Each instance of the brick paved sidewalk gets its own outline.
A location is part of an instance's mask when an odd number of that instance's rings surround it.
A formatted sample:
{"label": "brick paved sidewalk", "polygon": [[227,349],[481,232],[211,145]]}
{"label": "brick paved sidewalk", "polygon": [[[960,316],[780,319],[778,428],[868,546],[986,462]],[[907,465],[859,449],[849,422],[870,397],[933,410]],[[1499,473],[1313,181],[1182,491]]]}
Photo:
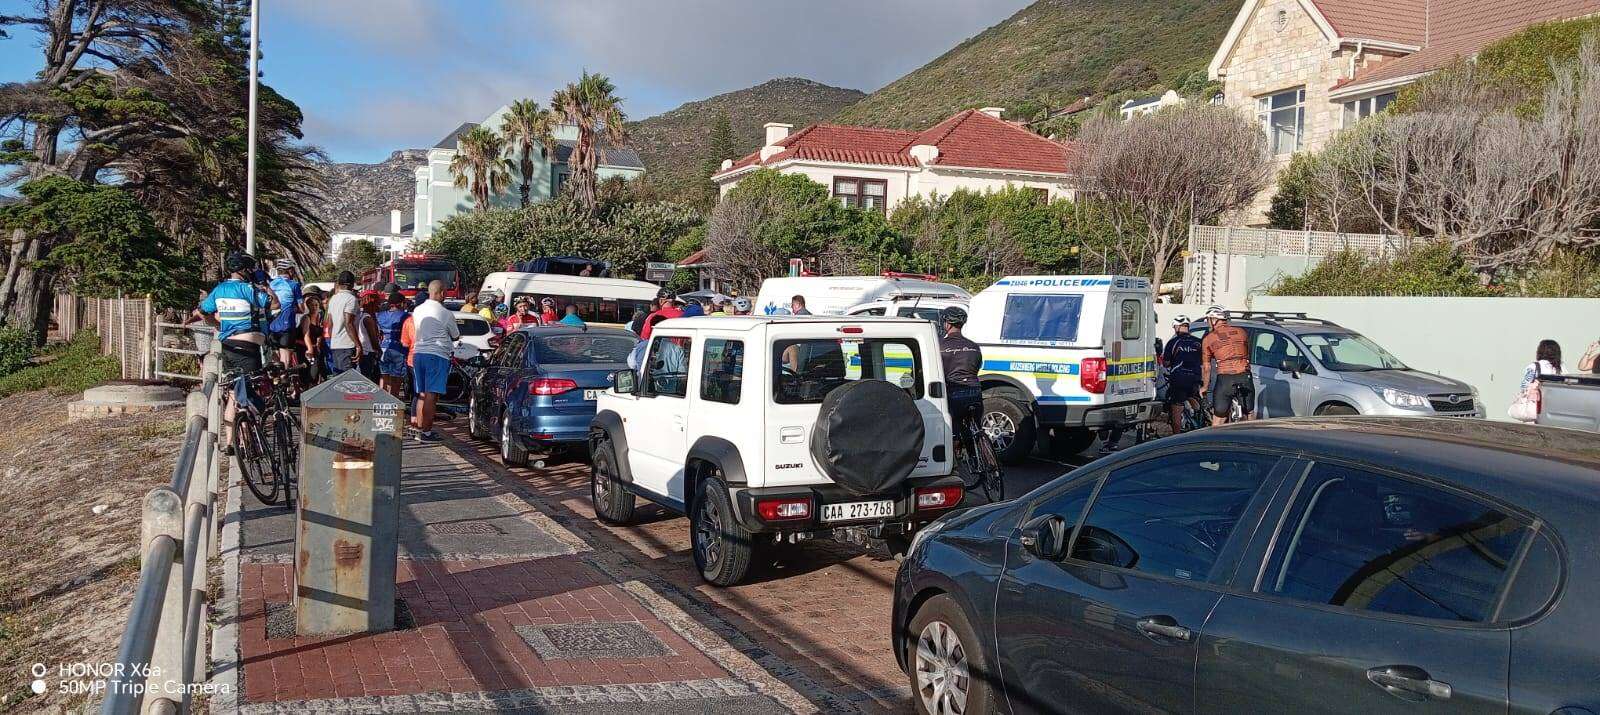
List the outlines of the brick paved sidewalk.
{"label": "brick paved sidewalk", "polygon": [[294,638],[290,608],[292,524],[287,510],[255,504],[247,493],[241,515],[238,646],[242,670],[241,712],[404,712],[490,710],[573,713],[629,711],[677,713],[811,712],[818,708],[718,633],[687,613],[654,587],[621,573],[614,557],[603,554],[444,445],[407,446],[402,490],[401,559],[397,577],[403,627],[390,633],[317,638]]}

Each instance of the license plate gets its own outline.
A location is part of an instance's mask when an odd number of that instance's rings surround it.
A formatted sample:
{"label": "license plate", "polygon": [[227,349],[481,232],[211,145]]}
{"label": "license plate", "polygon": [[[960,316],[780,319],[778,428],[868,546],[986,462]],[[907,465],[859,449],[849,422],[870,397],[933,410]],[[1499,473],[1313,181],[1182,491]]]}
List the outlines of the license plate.
{"label": "license plate", "polygon": [[601,390],[595,389],[587,389],[583,391],[583,400],[593,401],[596,400]]}
{"label": "license plate", "polygon": [[834,522],[894,517],[894,502],[890,500],[874,501],[827,504],[822,505],[821,520],[825,523]]}

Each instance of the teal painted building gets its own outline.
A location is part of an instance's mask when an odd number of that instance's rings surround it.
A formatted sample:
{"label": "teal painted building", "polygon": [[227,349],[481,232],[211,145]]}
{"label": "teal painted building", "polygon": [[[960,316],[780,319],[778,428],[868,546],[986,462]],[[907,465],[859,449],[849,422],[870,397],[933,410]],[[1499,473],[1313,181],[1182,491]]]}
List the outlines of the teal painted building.
{"label": "teal painted building", "polygon": [[[465,122],[427,151],[427,164],[415,170],[416,187],[413,222],[415,238],[427,238],[449,217],[474,209],[470,190],[456,187],[449,166],[457,152],[459,137],[479,125],[501,132],[509,106],[503,106],[481,122]],[[544,201],[559,193],[568,175],[567,160],[576,144],[577,126],[561,125],[555,128],[556,150],[553,156],[545,156],[542,147],[535,146],[535,170],[530,189],[531,201]],[[644,166],[638,154],[630,148],[609,146],[601,142],[597,175],[601,180],[616,176],[632,179],[644,174]],[[515,146],[509,146],[507,156],[512,161],[510,181],[505,191],[491,196],[490,206],[512,208],[520,205],[521,174],[517,166],[521,156]]]}

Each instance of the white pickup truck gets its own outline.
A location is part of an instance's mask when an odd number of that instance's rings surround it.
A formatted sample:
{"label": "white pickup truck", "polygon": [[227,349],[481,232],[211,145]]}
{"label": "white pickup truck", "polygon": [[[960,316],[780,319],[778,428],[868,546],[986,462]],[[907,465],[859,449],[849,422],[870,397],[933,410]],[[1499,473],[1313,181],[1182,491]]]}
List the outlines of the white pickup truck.
{"label": "white pickup truck", "polygon": [[763,545],[816,537],[880,538],[902,551],[916,529],[962,501],[962,480],[952,475],[953,458],[948,407],[934,324],[914,318],[815,316],[673,318],[655,325],[639,370],[614,373],[612,388],[600,394],[590,434],[592,500],[597,518],[621,525],[632,520],[637,497],[689,516],[695,564],[705,580],[722,586],[741,582]]}

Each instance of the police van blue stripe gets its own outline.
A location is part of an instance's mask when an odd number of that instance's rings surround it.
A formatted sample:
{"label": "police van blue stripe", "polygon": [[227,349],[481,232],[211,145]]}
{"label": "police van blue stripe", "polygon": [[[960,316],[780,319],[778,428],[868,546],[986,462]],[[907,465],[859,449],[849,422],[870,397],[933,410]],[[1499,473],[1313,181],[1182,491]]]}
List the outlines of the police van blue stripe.
{"label": "police van blue stripe", "polygon": [[994,372],[1020,372],[1032,374],[1053,375],[1079,375],[1079,366],[1075,363],[1069,363],[1041,361],[1007,360],[995,360],[985,360],[982,365],[982,370]]}

